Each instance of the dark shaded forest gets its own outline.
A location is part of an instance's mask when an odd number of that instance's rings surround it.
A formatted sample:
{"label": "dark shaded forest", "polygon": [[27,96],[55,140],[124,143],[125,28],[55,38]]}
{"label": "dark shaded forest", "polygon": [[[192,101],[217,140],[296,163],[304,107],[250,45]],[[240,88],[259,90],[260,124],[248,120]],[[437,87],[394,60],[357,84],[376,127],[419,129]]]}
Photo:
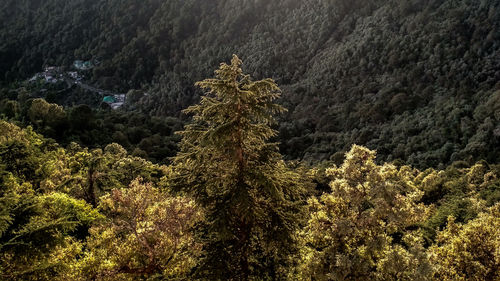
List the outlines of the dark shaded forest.
{"label": "dark shaded forest", "polygon": [[90,82],[103,88],[125,92],[131,89],[138,90],[136,108],[151,116],[187,118],[180,110],[198,101],[201,92],[194,87],[194,82],[209,76],[219,63],[235,52],[246,62],[244,70],[256,77],[273,77],[284,91],[280,102],[289,112],[280,117],[279,132],[280,149],[287,159],[302,159],[308,161],[332,160],[340,165],[344,154],[354,142],[377,150],[381,162],[399,160],[417,167],[442,167],[457,160],[473,161],[484,159],[495,163],[500,155],[499,98],[500,62],[500,4],[493,0],[476,1],[428,0],[397,1],[387,0],[370,1],[346,0],[302,1],[292,0],[268,1],[161,1],[157,0],[137,1],[90,0],[64,1],[4,0],[0,6],[0,78],[5,85],[17,80],[24,79],[48,65],[67,66],[77,59],[100,61],[98,65],[88,73]]}

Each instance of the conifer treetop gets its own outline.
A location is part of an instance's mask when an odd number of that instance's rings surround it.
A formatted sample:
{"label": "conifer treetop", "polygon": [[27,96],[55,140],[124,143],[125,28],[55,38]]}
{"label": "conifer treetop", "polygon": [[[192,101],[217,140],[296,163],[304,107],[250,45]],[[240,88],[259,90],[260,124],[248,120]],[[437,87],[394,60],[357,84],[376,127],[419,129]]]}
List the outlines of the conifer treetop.
{"label": "conifer treetop", "polygon": [[277,152],[277,144],[266,142],[277,134],[270,126],[276,122],[272,115],[286,111],[283,107],[272,102],[280,97],[281,91],[274,81],[269,78],[257,81],[253,81],[249,75],[243,74],[241,67],[242,61],[234,54],[230,64],[221,63],[220,67],[215,71],[216,77],[197,82],[195,85],[206,91],[199,104],[191,106],[184,111],[184,113],[193,115],[193,123],[186,126],[185,130],[179,133],[184,137],[181,146],[181,156],[186,152],[198,153],[196,148],[213,149],[227,156],[234,156],[234,160],[238,161],[240,166],[246,166],[253,156],[258,158],[258,151],[267,150],[271,152]]}

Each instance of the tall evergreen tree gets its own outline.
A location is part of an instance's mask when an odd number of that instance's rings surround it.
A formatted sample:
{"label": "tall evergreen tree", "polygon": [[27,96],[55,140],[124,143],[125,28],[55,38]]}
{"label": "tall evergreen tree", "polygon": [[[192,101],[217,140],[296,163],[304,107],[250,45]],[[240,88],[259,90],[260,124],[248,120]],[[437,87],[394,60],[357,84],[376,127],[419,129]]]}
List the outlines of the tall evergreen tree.
{"label": "tall evergreen tree", "polygon": [[275,121],[272,115],[286,110],[282,107],[272,102],[280,96],[280,90],[272,79],[253,81],[249,76],[242,73],[240,59],[234,54],[230,65],[222,63],[216,72],[216,78],[200,81],[195,84],[208,91],[199,104],[190,107],[184,111],[194,115],[192,124],[186,126],[185,130],[180,133],[183,138],[180,145],[181,151],[175,159],[175,169],[176,175],[171,187],[190,193],[207,211],[206,223],[202,229],[201,236],[205,243],[205,255],[197,271],[197,276],[214,280],[267,280],[279,279],[288,256],[293,249],[293,233],[297,226],[301,208],[302,180],[298,174],[287,167],[278,151],[277,144],[269,141],[277,132],[270,127]]}

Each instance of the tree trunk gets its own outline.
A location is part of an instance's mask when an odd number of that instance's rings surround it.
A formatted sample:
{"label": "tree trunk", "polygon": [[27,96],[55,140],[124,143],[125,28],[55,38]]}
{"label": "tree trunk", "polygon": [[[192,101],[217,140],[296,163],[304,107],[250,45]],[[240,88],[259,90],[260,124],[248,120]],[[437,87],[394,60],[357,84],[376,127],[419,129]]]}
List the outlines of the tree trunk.
{"label": "tree trunk", "polygon": [[250,276],[249,259],[249,246],[250,228],[247,223],[245,223],[242,219],[240,227],[240,238],[239,236],[241,251],[240,265],[241,271],[241,280],[244,281],[248,281]]}

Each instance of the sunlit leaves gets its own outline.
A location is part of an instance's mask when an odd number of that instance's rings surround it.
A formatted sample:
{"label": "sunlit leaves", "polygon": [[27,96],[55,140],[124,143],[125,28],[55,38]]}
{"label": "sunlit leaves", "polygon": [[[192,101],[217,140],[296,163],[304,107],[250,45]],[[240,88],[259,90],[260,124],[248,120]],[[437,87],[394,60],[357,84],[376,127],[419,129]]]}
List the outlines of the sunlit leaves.
{"label": "sunlit leaves", "polygon": [[[356,145],[346,155],[346,159],[342,166],[327,170],[334,180],[330,183],[331,193],[325,193],[319,198],[310,198],[309,203],[311,214],[307,225],[300,235],[303,240],[299,264],[292,275],[303,280],[409,280],[426,279],[430,272],[429,267],[424,265],[426,261],[423,248],[417,232],[407,232],[408,228],[422,221],[427,215],[427,208],[418,202],[422,195],[413,182],[413,171],[407,167],[397,168],[389,164],[379,165],[374,164],[375,152]],[[395,239],[402,234],[404,239]]]}
{"label": "sunlit leaves", "polygon": [[298,225],[301,208],[301,195],[305,179],[301,178],[282,161],[276,144],[269,141],[277,132],[270,126],[275,123],[273,114],[283,112],[283,108],[273,102],[279,97],[281,91],[272,79],[253,81],[249,75],[243,74],[240,59],[234,55],[230,64],[222,63],[216,73],[216,77],[195,83],[206,91],[199,104],[190,107],[184,112],[193,114],[193,121],[179,133],[183,138],[180,145],[182,151],[175,157],[174,174],[169,184],[173,189],[191,194],[207,211],[207,222],[200,231],[201,238],[206,242],[204,249],[206,253],[197,268],[196,274],[201,278],[239,280],[280,278],[283,274],[289,252],[294,252],[293,234]]}
{"label": "sunlit leaves", "polygon": [[[8,205],[0,206],[8,209],[10,218],[6,229],[0,234],[0,267],[2,271],[0,278],[11,280],[45,280],[53,278],[60,274],[70,271],[71,266],[75,261],[77,255],[81,253],[82,243],[76,239],[80,231],[91,225],[93,221],[101,217],[99,213],[83,201],[72,198],[65,194],[53,193],[37,196],[22,189],[12,191],[18,196],[10,199],[18,199]],[[0,203],[4,203],[5,197],[0,197]]]}
{"label": "sunlit leaves", "polygon": [[500,280],[500,204],[496,204],[486,212],[481,214],[475,219],[464,225],[460,225],[455,222],[453,217],[449,217],[446,229],[438,233],[437,240],[437,244],[430,247],[430,253],[431,261],[436,265],[435,280]]}
{"label": "sunlit leaves", "polygon": [[191,229],[203,216],[192,200],[180,197],[170,197],[148,183],[143,183],[139,180],[134,180],[128,189],[113,189],[110,194],[101,199],[100,209],[106,216],[105,220],[90,230],[91,235],[87,244],[88,250],[78,265],[80,279],[88,280],[128,280],[135,280],[142,277],[152,281],[156,275],[164,278],[183,278],[197,262],[197,258],[201,253],[201,245],[195,241]]}

